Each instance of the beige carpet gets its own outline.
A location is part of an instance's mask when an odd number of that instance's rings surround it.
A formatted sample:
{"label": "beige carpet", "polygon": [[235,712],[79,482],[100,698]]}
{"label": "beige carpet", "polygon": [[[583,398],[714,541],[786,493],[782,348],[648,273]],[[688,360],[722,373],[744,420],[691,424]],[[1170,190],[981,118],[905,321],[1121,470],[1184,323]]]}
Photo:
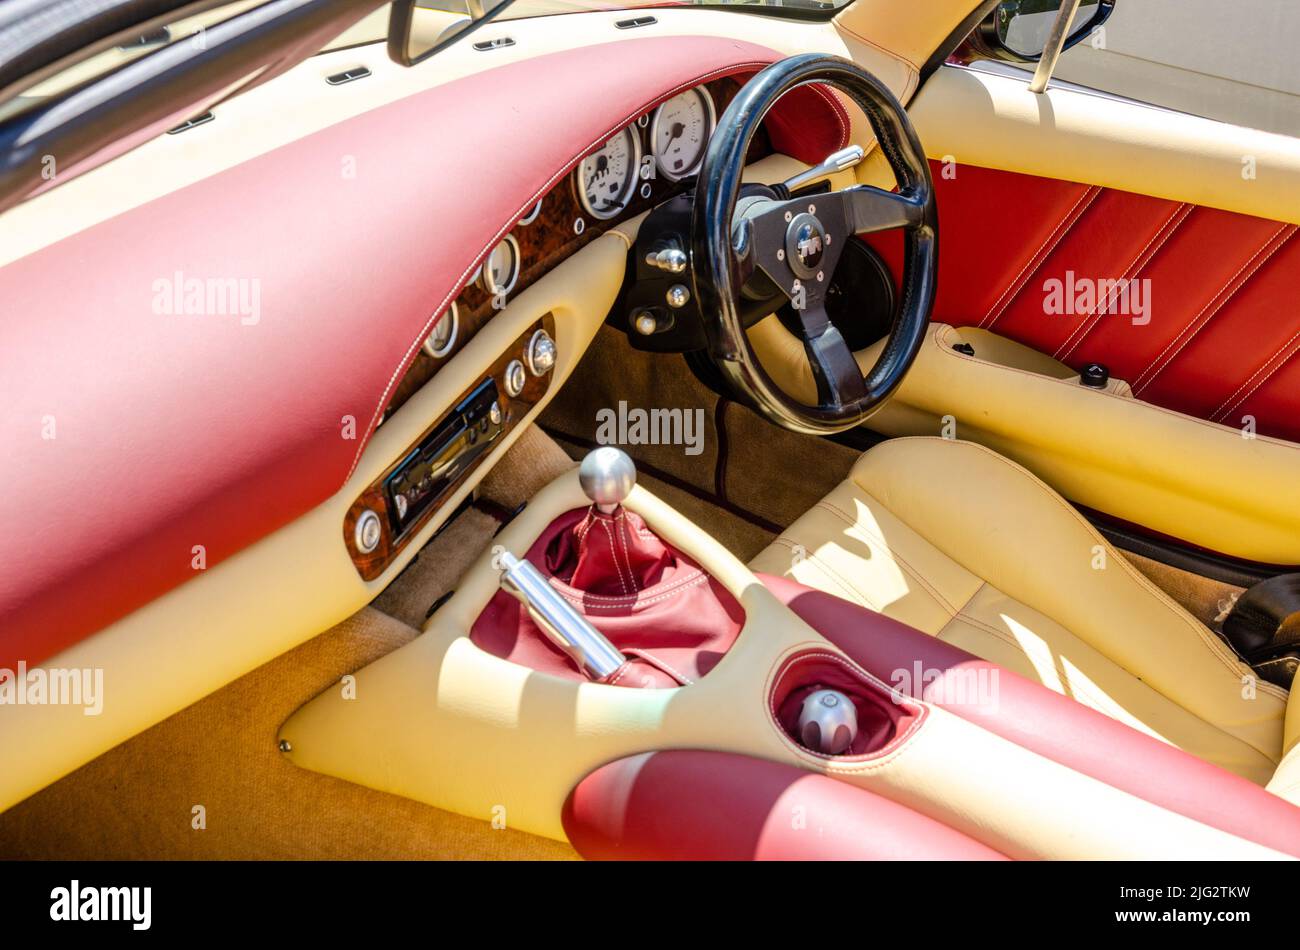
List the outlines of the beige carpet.
{"label": "beige carpet", "polygon": [[[511,830],[493,830],[490,824],[292,766],[276,749],[277,729],[297,708],[342,677],[416,637],[415,630],[369,607],[353,617],[101,756],[55,784],[0,815],[0,859],[562,859],[576,857],[569,845]],[[202,806],[206,828],[196,829],[195,806]]]}

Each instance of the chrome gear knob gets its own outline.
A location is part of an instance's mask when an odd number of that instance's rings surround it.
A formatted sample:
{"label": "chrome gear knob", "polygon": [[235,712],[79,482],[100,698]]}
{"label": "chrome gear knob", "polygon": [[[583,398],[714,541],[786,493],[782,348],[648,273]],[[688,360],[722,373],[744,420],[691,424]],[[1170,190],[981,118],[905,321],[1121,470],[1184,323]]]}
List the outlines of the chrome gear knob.
{"label": "chrome gear knob", "polygon": [[603,446],[588,453],[579,467],[579,480],[583,491],[599,510],[606,513],[611,512],[628,497],[636,482],[636,465],[625,452],[613,446]]}
{"label": "chrome gear knob", "polygon": [[819,689],[808,695],[803,701],[798,724],[799,739],[805,747],[829,755],[839,755],[848,751],[858,734],[858,723],[856,709],[851,699],[841,691],[830,689]]}

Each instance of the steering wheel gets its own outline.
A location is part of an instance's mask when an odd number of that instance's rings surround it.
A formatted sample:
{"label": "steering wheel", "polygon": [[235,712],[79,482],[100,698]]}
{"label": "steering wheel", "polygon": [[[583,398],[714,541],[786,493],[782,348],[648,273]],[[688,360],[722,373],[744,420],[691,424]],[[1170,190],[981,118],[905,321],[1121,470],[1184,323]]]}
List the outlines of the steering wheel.
{"label": "steering wheel", "polygon": [[[727,380],[772,422],[795,431],[817,434],[839,432],[857,425],[892,395],[916,357],[928,325],[937,281],[937,213],[928,163],[904,108],[878,79],[849,60],[821,54],[801,54],[772,64],[746,83],[719,120],[701,165],[693,211],[691,247],[696,296],[704,316],[710,356]],[[843,92],[864,111],[898,183],[897,193],[865,185],[791,198],[780,188],[748,186],[741,196],[741,179],[749,144],[769,108],[793,86],[821,81]],[[887,344],[865,378],[848,345],[827,316],[824,303],[831,276],[847,241],[855,234],[903,229],[905,245],[901,300]],[[789,299],[798,315],[800,335],[817,386],[818,402],[814,407],[795,401],[770,379],[754,352],[741,315],[741,295],[751,300],[764,295]]]}

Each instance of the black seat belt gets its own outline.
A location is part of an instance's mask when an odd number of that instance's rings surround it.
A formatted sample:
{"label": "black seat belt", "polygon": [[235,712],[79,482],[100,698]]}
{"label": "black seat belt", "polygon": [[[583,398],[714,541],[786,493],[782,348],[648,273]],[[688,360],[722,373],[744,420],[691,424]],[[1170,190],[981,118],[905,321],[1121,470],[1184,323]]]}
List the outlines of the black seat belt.
{"label": "black seat belt", "polygon": [[1239,597],[1222,624],[1223,634],[1244,660],[1252,666],[1263,679],[1289,689],[1300,666],[1300,572],[1274,576],[1252,586]]}

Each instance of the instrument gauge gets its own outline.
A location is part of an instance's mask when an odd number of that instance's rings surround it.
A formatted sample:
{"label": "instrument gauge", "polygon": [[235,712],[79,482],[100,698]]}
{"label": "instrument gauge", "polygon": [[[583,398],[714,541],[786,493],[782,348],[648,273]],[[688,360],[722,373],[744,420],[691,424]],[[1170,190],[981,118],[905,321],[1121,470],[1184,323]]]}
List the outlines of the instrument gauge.
{"label": "instrument gauge", "polygon": [[672,181],[677,181],[698,171],[703,159],[708,141],[716,121],[714,105],[708,92],[701,86],[681,93],[666,101],[655,111],[651,124],[651,141],[657,167],[663,176]]}
{"label": "instrument gauge", "polygon": [[514,287],[518,279],[521,266],[521,255],[518,242],[512,234],[508,236],[492,250],[483,264],[481,272],[484,287],[492,296],[507,295]]}
{"label": "instrument gauge", "polygon": [[578,196],[585,211],[598,219],[609,219],[621,212],[628,204],[635,190],[641,158],[640,139],[634,127],[628,127],[606,142],[600,149],[583,159],[575,172]]}
{"label": "instrument gauge", "polygon": [[439,359],[447,355],[455,344],[457,338],[459,321],[457,304],[453,300],[448,310],[436,323],[423,345],[424,352],[432,358]]}

